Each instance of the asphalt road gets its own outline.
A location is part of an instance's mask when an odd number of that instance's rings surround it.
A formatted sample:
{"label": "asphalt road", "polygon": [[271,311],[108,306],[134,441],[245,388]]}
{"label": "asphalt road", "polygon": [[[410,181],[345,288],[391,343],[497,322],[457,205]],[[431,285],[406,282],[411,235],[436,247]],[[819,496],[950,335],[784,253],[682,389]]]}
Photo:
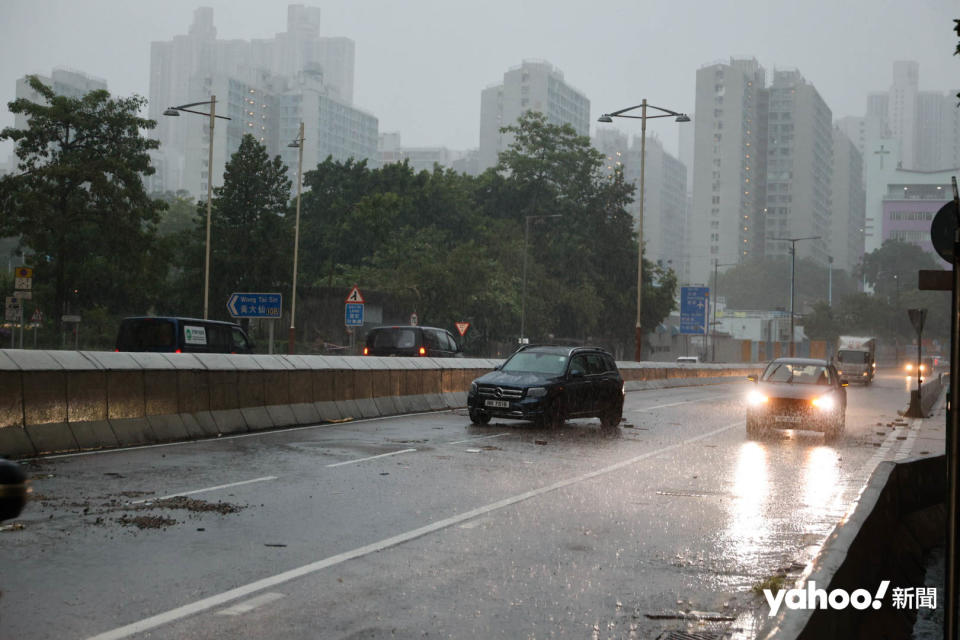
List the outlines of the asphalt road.
{"label": "asphalt road", "polygon": [[506,421],[472,427],[463,410],[343,423],[204,441],[43,459],[26,463],[34,493],[22,518],[0,531],[0,638],[493,638],[653,638],[665,630],[716,630],[734,638],[755,638],[767,616],[762,601],[750,587],[782,571],[799,575],[837,521],[849,510],[877,462],[903,454],[914,442],[890,425],[907,402],[905,378],[890,374],[867,388],[850,387],[846,435],[834,446],[825,445],[821,434],[788,431],[757,443],[745,439],[743,397],[749,383],[628,393],[624,425],[604,432],[596,420],[573,421],[553,432]]}

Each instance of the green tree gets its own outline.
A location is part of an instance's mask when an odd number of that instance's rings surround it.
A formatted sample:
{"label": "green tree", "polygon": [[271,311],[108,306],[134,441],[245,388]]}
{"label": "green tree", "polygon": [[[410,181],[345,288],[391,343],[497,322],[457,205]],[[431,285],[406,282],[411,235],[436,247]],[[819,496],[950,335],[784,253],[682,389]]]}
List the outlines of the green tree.
{"label": "green tree", "polygon": [[[292,226],[288,217],[291,183],[284,164],[278,155],[271,161],[264,147],[250,134],[243,136],[239,147],[225,167],[223,186],[215,189],[212,205],[210,289],[210,317],[227,317],[226,302],[232,292],[286,292],[292,277]],[[196,239],[205,238],[205,211],[194,232]],[[202,291],[202,282],[198,282],[195,291]],[[190,274],[198,274],[198,269],[190,269]]]}
{"label": "green tree", "polygon": [[115,313],[148,307],[157,291],[166,258],[156,240],[155,229],[164,204],[147,196],[141,177],[154,173],[147,152],[159,145],[141,134],[156,124],[137,115],[146,102],[143,97],[112,98],[106,90],[93,91],[78,99],[58,95],[33,75],[27,81],[44,101],[38,104],[24,98],[8,103],[9,112],[30,118],[26,129],[5,128],[0,134],[0,140],[14,141],[18,173],[0,178],[0,197],[4,216],[0,223],[0,236],[18,235],[22,246],[34,253],[29,263],[35,268],[35,286],[38,302],[48,309],[47,315],[58,319],[69,306],[72,311],[100,306]]}

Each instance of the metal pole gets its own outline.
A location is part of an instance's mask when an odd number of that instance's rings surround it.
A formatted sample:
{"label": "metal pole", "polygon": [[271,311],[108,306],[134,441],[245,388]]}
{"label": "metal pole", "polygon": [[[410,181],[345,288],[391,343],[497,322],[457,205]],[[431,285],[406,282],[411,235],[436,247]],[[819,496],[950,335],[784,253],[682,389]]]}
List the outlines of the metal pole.
{"label": "metal pole", "polygon": [[526,216],[525,221],[524,249],[523,260],[522,294],[521,315],[521,327],[519,344],[523,344],[525,335],[525,308],[526,288],[527,266],[528,240],[530,220],[532,216]]}
{"label": "metal pole", "polygon": [[954,197],[954,203],[959,215],[955,227],[952,258],[953,272],[951,327],[950,392],[947,419],[946,449],[948,477],[946,550],[945,567],[945,597],[944,636],[945,640],[953,640],[959,633],[957,598],[960,585],[960,567],[957,560],[957,540],[960,527],[958,520],[958,502],[960,498],[957,464],[960,459],[960,415],[957,410],[956,403],[960,393],[960,324],[960,195],[958,191],[956,178],[952,177],[952,182]]}
{"label": "metal pole", "polygon": [[718,272],[719,260],[715,258],[714,289],[712,293],[713,310],[712,335],[711,343],[712,351],[711,362],[716,362],[716,341],[717,337],[716,332],[717,295],[718,277]]}
{"label": "metal pole", "polygon": [[272,318],[268,322],[268,354],[273,354],[274,350],[274,326],[275,322]]}
{"label": "metal pole", "polygon": [[299,230],[302,188],[302,172],[304,137],[304,123],[301,121],[299,129],[298,140],[299,151],[297,181],[297,196],[295,226],[295,235],[293,265],[293,273],[291,297],[291,304],[290,323],[288,341],[288,353],[292,355],[295,351],[295,317],[297,284],[298,262]]}
{"label": "metal pole", "polygon": [[204,272],[204,290],[203,319],[208,319],[209,288],[211,241],[212,197],[213,165],[213,156],[215,123],[216,95],[211,95],[210,105],[209,134],[208,175],[206,233],[205,265]]}
{"label": "metal pole", "polygon": [[795,357],[794,309],[795,301],[795,264],[796,240],[791,240],[791,273],[790,302],[790,357]]}
{"label": "metal pole", "polygon": [[832,271],[833,257],[829,257],[828,260],[829,264],[828,265],[828,307],[832,307]]}
{"label": "metal pole", "polygon": [[647,112],[647,100],[643,98],[641,106],[641,155],[638,222],[638,250],[637,299],[635,341],[635,361],[642,361],[643,336],[642,327],[642,280],[643,256],[643,234],[645,161],[645,139]]}

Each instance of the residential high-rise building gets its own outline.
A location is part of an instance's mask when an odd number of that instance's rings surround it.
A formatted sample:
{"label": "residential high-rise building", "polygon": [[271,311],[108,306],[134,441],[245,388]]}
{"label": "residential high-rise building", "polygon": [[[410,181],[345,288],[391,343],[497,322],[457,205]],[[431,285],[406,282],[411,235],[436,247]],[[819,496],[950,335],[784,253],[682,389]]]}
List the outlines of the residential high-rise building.
{"label": "residential high-rise building", "polygon": [[864,231],[865,193],[863,185],[863,166],[862,155],[854,143],[839,126],[835,126],[833,132],[832,212],[829,236],[829,251],[835,268],[841,268],[852,274],[862,258],[864,247]]}
{"label": "residential high-rise building", "polygon": [[[154,135],[162,142],[159,153],[155,154],[156,188],[173,191],[182,189],[199,198],[206,197],[208,179],[212,178],[214,186],[221,184],[223,169],[244,134],[252,134],[274,155],[281,155],[295,180],[298,154],[287,146],[297,135],[301,118],[305,125],[304,170],[308,170],[331,154],[335,160],[366,159],[376,163],[377,119],[353,106],[354,43],[346,38],[319,37],[320,9],[290,4],[286,31],[269,40],[217,40],[212,8],[202,7],[194,11],[194,20],[187,34],[174,37],[171,41],[151,43],[151,71],[149,116],[159,123]],[[199,117],[177,118],[164,117],[163,111],[172,106],[209,100],[211,95],[217,96],[217,114],[229,117],[230,121],[218,121],[215,126],[213,167],[207,167],[208,123]]]}
{"label": "residential high-rise building", "polygon": [[707,282],[715,263],[736,263],[764,253],[763,209],[765,205],[766,111],[766,72],[756,59],[732,59],[727,63],[714,63],[697,70],[694,133],[694,175],[689,247],[691,276],[694,281]]}
{"label": "residential high-rise building", "polygon": [[[80,98],[91,91],[96,90],[107,90],[107,81],[79,71],[61,67],[52,69],[50,76],[37,75],[38,79],[53,90],[55,94],[73,98]],[[27,76],[17,79],[15,96],[17,100],[23,98],[38,103],[43,103],[42,97],[29,86]],[[15,114],[13,126],[17,129],[27,129],[28,116],[21,114]]]}
{"label": "residential high-rise building", "polygon": [[[833,166],[833,138],[832,113],[815,88],[796,71],[776,70],[769,91],[766,166],[765,245],[763,254],[767,256],[790,255],[791,245],[796,244],[797,258],[808,257],[826,267],[830,255],[832,207],[831,201]],[[817,239],[798,243],[782,242],[776,238],[813,237]]]}
{"label": "residential high-rise building", "polygon": [[436,165],[437,167],[453,169],[457,166],[462,166],[460,162],[466,158],[467,152],[452,150],[445,147],[406,147],[401,144],[400,134],[396,132],[379,134],[378,150],[380,166],[387,164],[407,162],[414,172],[418,173],[422,171],[433,172]]}
{"label": "residential high-rise building", "polygon": [[513,140],[512,135],[501,133],[500,128],[514,124],[525,111],[536,111],[544,114],[548,123],[556,125],[570,124],[579,135],[589,136],[590,114],[590,102],[583,93],[566,83],[562,72],[545,61],[524,60],[522,64],[509,70],[504,74],[502,83],[484,89],[481,94],[481,106],[479,156],[479,167],[480,171],[497,165],[499,153],[507,149]]}

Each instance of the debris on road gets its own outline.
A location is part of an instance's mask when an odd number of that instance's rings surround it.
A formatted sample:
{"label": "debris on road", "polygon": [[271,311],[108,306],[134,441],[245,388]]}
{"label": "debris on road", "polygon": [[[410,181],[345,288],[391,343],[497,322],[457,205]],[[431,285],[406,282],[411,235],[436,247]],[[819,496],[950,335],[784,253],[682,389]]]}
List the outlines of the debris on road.
{"label": "debris on road", "polygon": [[534,444],[539,445],[547,445],[548,442],[545,440],[541,440],[537,439],[539,440],[534,440]]}
{"label": "debris on road", "polygon": [[160,516],[141,516],[131,517],[124,515],[114,521],[124,526],[135,526],[140,529],[164,529],[179,523],[176,519]]}

